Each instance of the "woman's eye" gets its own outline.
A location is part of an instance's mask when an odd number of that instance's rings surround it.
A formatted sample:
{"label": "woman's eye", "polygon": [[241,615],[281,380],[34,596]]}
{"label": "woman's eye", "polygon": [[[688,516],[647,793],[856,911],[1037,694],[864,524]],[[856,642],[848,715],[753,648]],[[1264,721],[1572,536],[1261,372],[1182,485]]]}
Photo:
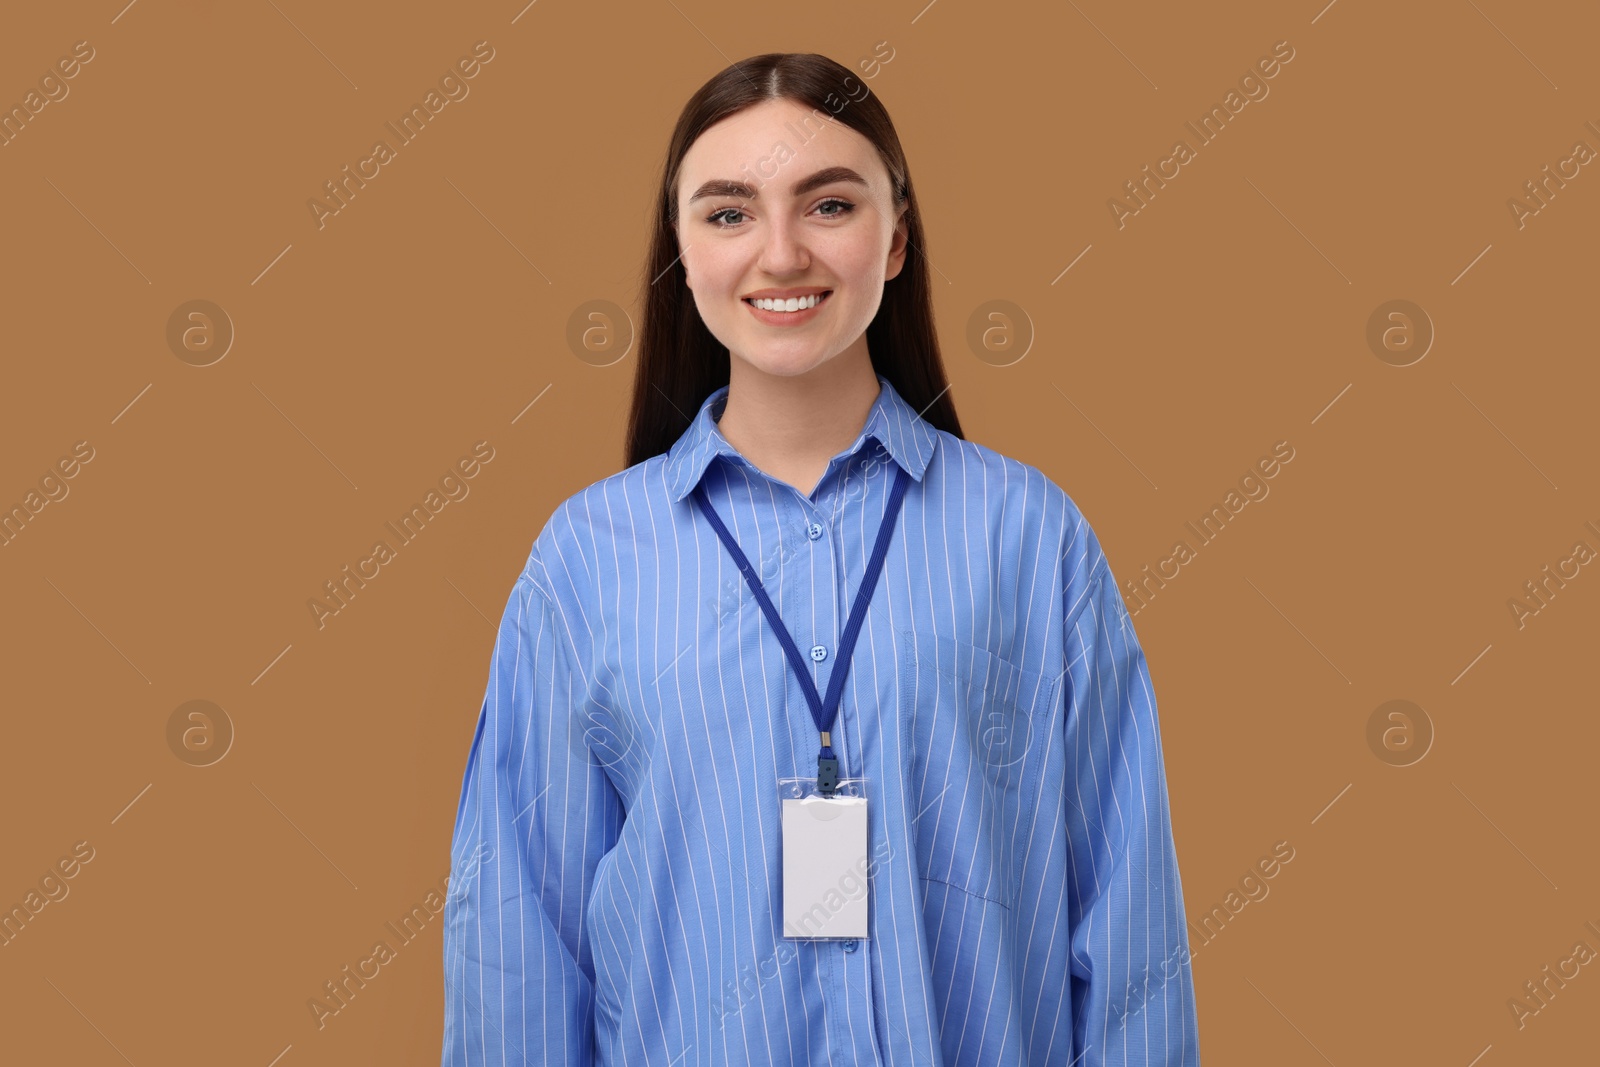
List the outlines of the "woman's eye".
{"label": "woman's eye", "polygon": [[[824,218],[841,218],[855,211],[855,204],[839,199],[829,199],[824,201],[815,209]],[[729,217],[733,216],[744,217],[745,213],[739,208],[724,208],[707,215],[706,221],[716,227],[728,229],[737,228],[739,224]],[[834,211],[823,211],[831,207],[839,209]]]}

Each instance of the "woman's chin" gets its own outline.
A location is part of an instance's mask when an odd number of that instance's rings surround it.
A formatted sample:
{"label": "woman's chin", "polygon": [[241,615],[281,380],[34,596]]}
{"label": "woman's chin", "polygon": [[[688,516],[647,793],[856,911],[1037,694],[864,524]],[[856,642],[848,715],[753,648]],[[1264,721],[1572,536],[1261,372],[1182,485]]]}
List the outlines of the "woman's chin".
{"label": "woman's chin", "polygon": [[738,357],[752,369],[766,375],[778,377],[799,377],[816,369],[828,361],[830,356],[819,353],[815,345],[777,345],[767,344],[745,349],[745,354]]}

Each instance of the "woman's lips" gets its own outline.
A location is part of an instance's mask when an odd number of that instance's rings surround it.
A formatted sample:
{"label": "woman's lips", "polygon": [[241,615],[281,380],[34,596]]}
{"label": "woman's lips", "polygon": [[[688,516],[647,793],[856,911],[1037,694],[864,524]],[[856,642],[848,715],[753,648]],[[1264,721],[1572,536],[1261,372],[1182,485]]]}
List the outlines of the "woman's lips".
{"label": "woman's lips", "polygon": [[794,326],[804,324],[816,316],[826,306],[833,293],[831,289],[822,294],[816,305],[808,309],[792,312],[775,312],[758,308],[748,300],[741,301],[761,323],[776,326]]}

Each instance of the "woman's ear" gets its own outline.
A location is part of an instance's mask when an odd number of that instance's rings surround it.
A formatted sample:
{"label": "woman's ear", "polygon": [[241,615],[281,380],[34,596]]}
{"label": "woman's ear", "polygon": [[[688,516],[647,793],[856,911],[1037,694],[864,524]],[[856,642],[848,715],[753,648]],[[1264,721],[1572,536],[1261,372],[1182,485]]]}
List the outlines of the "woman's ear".
{"label": "woman's ear", "polygon": [[909,225],[906,219],[906,213],[909,207],[909,200],[899,208],[886,266],[885,281],[894,279],[903,269],[909,240]]}

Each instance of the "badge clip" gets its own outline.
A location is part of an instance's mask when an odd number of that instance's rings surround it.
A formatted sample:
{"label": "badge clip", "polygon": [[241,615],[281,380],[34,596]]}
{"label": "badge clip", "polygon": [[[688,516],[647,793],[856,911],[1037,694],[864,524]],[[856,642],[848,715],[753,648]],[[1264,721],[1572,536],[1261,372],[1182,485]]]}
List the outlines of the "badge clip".
{"label": "badge clip", "polygon": [[821,736],[822,747],[819,753],[818,760],[817,788],[820,795],[827,797],[833,797],[837,789],[839,778],[838,760],[833,755],[830,743],[829,731],[822,731]]}

